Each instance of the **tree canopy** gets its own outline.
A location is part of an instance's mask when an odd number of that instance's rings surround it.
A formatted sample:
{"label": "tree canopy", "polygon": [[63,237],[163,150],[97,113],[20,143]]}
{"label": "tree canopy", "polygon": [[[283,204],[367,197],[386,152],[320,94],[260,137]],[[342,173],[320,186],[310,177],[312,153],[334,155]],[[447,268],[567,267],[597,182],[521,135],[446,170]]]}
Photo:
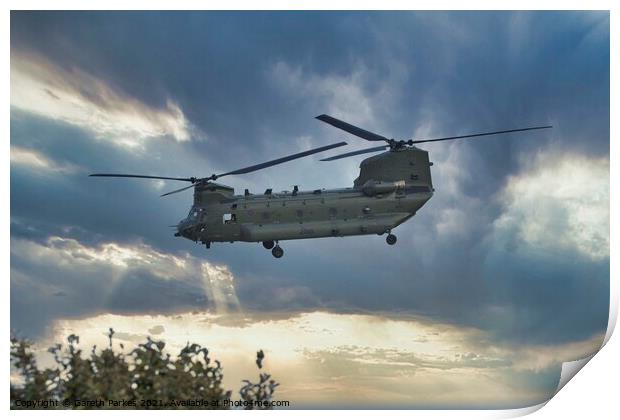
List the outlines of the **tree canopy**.
{"label": "tree canopy", "polygon": [[57,344],[48,350],[54,357],[53,367],[40,369],[32,349],[32,342],[22,339],[11,337],[11,363],[13,371],[18,374],[19,380],[11,382],[10,396],[12,409],[45,408],[73,409],[77,408],[136,409],[226,409],[234,408],[257,409],[272,409],[272,397],[278,384],[268,374],[261,372],[264,355],[262,350],[258,350],[256,362],[259,372],[258,382],[245,381],[239,392],[239,398],[232,400],[233,392],[222,387],[223,373],[220,361],[211,359],[208,349],[197,344],[187,344],[175,358],[165,351],[165,343],[148,338],[146,342],[128,351],[119,343],[120,351],[115,351],[113,347],[114,330],[110,328],[108,347],[99,351],[95,345],[86,355],[79,347],[79,337],[73,334],[67,337],[66,345]]}

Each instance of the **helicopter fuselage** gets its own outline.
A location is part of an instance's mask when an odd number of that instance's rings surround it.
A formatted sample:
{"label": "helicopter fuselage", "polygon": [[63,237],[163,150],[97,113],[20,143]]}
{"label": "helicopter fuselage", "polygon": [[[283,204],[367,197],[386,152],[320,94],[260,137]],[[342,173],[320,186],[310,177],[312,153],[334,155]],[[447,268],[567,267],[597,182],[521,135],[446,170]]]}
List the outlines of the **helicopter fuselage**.
{"label": "helicopter fuselage", "polygon": [[352,188],[332,189],[320,189],[309,191],[288,191],[274,193],[268,190],[261,194],[234,195],[234,190],[230,187],[212,182],[196,185],[194,192],[194,203],[187,218],[179,222],[177,235],[209,246],[214,242],[275,242],[283,240],[389,233],[392,229],[409,219],[433,196],[428,152],[415,148],[401,150],[387,152],[364,160],[360,166],[360,176],[356,179]]}
{"label": "helicopter fuselage", "polygon": [[404,187],[394,186],[392,190],[370,196],[363,191],[353,188],[300,192],[294,195],[290,192],[244,196],[235,196],[229,201],[200,206],[193,206],[188,217],[179,224],[179,235],[191,240],[205,243],[212,242],[259,242],[323,237],[374,234],[384,234],[407,220],[432,197],[432,191],[425,187]]}

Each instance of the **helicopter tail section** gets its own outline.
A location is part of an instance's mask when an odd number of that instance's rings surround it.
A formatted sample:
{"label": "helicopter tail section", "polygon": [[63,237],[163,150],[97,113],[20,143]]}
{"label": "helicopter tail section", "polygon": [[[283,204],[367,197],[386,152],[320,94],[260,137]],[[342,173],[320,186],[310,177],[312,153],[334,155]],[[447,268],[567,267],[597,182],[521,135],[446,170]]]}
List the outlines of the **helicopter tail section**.
{"label": "helicopter tail section", "polygon": [[391,150],[365,159],[360,165],[360,175],[354,182],[354,186],[361,188],[370,181],[376,181],[387,183],[404,182],[406,187],[423,187],[429,191],[433,191],[431,172],[429,167],[433,165],[429,160],[428,152],[414,147],[395,150]]}

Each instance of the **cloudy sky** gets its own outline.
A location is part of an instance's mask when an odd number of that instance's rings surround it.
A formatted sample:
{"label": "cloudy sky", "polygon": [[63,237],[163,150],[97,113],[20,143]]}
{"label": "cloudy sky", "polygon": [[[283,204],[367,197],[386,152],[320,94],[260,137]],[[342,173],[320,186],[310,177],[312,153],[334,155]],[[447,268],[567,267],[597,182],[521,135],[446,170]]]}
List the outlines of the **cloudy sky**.
{"label": "cloudy sky", "polygon": [[[122,341],[137,342],[152,334],[177,347],[191,339],[209,347],[224,363],[227,386],[237,389],[241,378],[253,375],[254,351],[265,349],[268,368],[280,381],[279,397],[291,399],[293,407],[520,407],[548,399],[557,384],[561,363],[596,351],[606,330],[609,300],[609,13],[472,13],[257,12],[253,13],[11,13],[11,328],[45,345],[75,331],[88,343],[104,342],[108,326],[116,328]],[[323,112],[394,138],[436,137],[551,123],[553,130],[429,145],[436,195],[406,224],[396,229],[399,244],[389,248],[380,236],[284,242],[285,258],[276,260],[258,244],[215,244],[210,250],[174,236],[170,226],[185,216],[191,204],[191,191],[160,199],[160,193],[180,187],[173,182],[87,178],[91,172],[123,172],[181,176],[205,176],[342,140],[350,142],[342,152],[368,146],[363,141],[312,119]],[[305,189],[351,186],[363,156],[327,163],[312,157],[225,181],[238,190],[290,189],[294,183]]]}

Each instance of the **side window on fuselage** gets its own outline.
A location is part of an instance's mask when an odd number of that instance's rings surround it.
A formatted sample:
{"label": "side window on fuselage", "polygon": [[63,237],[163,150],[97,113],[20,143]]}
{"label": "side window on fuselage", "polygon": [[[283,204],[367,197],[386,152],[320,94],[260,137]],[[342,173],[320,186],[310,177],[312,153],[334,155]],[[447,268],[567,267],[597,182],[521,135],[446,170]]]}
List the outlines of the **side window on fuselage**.
{"label": "side window on fuselage", "polygon": [[223,216],[223,223],[226,224],[236,223],[236,214],[232,213],[225,213]]}

